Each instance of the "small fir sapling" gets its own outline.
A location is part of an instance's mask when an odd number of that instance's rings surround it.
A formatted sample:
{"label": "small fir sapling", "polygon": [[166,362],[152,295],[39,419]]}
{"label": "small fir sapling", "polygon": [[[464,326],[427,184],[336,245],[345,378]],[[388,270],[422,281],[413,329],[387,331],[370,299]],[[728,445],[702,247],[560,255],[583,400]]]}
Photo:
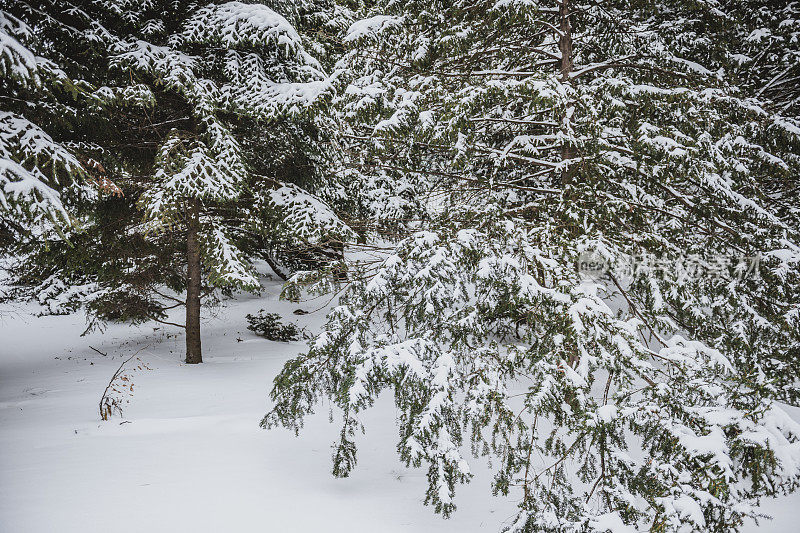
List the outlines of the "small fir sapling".
{"label": "small fir sapling", "polygon": [[285,324],[281,323],[281,318],[279,314],[275,313],[267,313],[262,309],[255,316],[251,314],[245,315],[248,322],[248,329],[258,335],[273,341],[286,342],[298,340],[300,337],[300,331],[295,324],[291,323]]}

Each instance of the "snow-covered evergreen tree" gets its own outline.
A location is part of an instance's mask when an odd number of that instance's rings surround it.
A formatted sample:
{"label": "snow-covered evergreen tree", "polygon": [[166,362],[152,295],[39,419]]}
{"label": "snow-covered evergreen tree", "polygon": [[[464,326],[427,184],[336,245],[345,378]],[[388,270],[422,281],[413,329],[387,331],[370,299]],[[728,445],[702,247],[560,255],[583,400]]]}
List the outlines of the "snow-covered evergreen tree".
{"label": "snow-covered evergreen tree", "polygon": [[74,43],[52,42],[53,63],[69,65],[84,61],[95,94],[101,96],[110,128],[94,139],[98,159],[121,186],[124,195],[85,209],[78,250],[39,246],[33,250],[37,277],[45,282],[38,292],[48,303],[87,304],[100,319],[165,320],[165,311],[183,302],[174,294],[186,290],[187,362],[200,362],[199,314],[201,297],[212,290],[255,290],[259,285],[249,259],[275,242],[292,242],[299,249],[316,247],[349,231],[323,199],[308,191],[336,190],[325,173],[327,135],[315,113],[330,99],[330,86],[322,66],[306,48],[310,39],[302,37],[292,23],[275,9],[285,9],[295,23],[303,22],[300,11],[277,2],[274,9],[261,3],[223,2],[214,3],[107,0],[96,2],[49,2],[44,10],[17,8],[40,26],[70,27]]}
{"label": "snow-covered evergreen tree", "polygon": [[303,418],[326,397],[342,410],[342,432],[334,453],[334,474],[345,475],[354,467],[359,416],[386,389],[392,389],[400,420],[398,454],[408,465],[428,467],[427,502],[446,515],[455,508],[454,487],[472,477],[466,449],[492,459],[495,492],[519,499],[520,512],[509,531],[731,531],[757,515],[760,498],[795,489],[800,478],[800,430],[776,401],[796,401],[800,339],[800,241],[797,224],[797,190],[787,186],[800,176],[800,123],[739,87],[730,72],[717,69],[727,60],[723,30],[702,36],[724,50],[709,50],[707,66],[692,41],[696,19],[662,14],[713,11],[717,2],[539,0],[427,2],[387,0],[351,26],[343,41],[353,46],[338,67],[345,84],[338,105],[352,125],[354,176],[362,176],[364,196],[376,198],[374,218],[412,231],[378,263],[354,265],[353,280],[308,353],[288,363],[271,392],[276,404],[261,423],[299,429]]}

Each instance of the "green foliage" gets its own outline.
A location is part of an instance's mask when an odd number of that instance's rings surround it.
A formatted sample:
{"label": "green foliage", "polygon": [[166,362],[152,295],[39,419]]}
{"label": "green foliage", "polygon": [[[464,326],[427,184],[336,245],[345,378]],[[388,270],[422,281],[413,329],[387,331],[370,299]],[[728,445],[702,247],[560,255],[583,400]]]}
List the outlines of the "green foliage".
{"label": "green foliage", "polygon": [[[285,17],[264,4],[233,2],[138,2],[113,0],[89,2],[47,0],[38,10],[23,2],[12,1],[10,10],[36,34],[41,44],[39,62],[55,71],[78,81],[72,107],[31,92],[24,107],[34,115],[47,108],[63,145],[80,154],[92,182],[114,185],[111,197],[72,195],[60,198],[74,225],[67,233],[71,245],[37,239],[15,242],[15,251],[31,266],[18,277],[34,293],[47,284],[45,304],[54,312],[64,312],[82,300],[96,318],[137,321],[163,318],[185,287],[186,205],[191,199],[199,199],[204,295],[259,289],[251,259],[280,255],[289,275],[294,268],[316,264],[294,259],[332,239],[340,239],[347,231],[325,199],[338,188],[327,174],[330,130],[323,112],[330,92],[326,74],[305,46],[314,40],[303,32],[310,13],[317,13],[313,25],[323,24],[329,11],[318,11],[313,2],[300,6],[274,5],[275,9],[287,9]],[[4,234],[15,229],[17,223],[4,222]],[[83,286],[81,292],[69,295],[71,286]]]}
{"label": "green foliage", "polygon": [[[373,230],[375,252],[350,266],[349,279],[320,336],[276,378],[272,395],[275,405],[261,424],[300,430],[302,419],[327,399],[340,408],[342,431],[334,456],[334,472],[344,476],[355,463],[354,430],[361,428],[358,415],[389,389],[398,412],[400,458],[408,465],[427,468],[426,502],[445,515],[455,510],[455,488],[472,477],[468,454],[490,457],[495,492],[517,499],[520,510],[508,531],[604,531],[623,527],[669,531],[735,531],[758,512],[759,499],[796,489],[800,476],[797,448],[800,428],[782,409],[779,401],[798,402],[800,332],[800,229],[795,182],[800,174],[800,123],[754,89],[756,78],[742,84],[733,63],[744,36],[755,30],[732,3],[682,1],[650,2],[462,1],[441,3],[386,1],[368,10],[342,37],[349,48],[338,65],[342,86],[334,103],[346,126],[344,161],[356,186],[358,208]],[[587,256],[608,267],[592,276],[575,269]],[[309,274],[311,291],[329,292],[336,284]],[[393,243],[374,237],[378,231],[399,238]]]}
{"label": "green foliage", "polygon": [[267,313],[262,309],[255,315],[247,314],[246,318],[248,322],[248,329],[252,331],[256,334],[272,341],[285,342],[294,341],[300,339],[300,332],[296,325],[291,323],[287,324],[282,323],[280,315],[276,313]]}
{"label": "green foliage", "polygon": [[[34,229],[43,233],[60,232],[71,224],[70,215],[63,202],[62,193],[77,195],[91,195],[93,191],[84,184],[91,176],[80,160],[80,155],[55,135],[65,123],[74,128],[76,122],[72,113],[67,112],[73,104],[86,106],[89,95],[54,64],[37,55],[47,46],[24,20],[2,9],[0,13],[0,81],[2,108],[0,115],[0,223],[9,235],[24,239]],[[31,99],[43,100],[43,106],[28,105]]]}

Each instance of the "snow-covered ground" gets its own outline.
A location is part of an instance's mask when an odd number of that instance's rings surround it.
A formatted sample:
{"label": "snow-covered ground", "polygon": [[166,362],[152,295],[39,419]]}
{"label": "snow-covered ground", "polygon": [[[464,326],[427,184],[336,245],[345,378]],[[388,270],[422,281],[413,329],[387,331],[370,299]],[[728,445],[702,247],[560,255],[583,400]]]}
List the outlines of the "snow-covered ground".
{"label": "snow-covered ground", "polygon": [[[203,326],[204,365],[182,365],[183,337],[170,327],[112,325],[104,332],[79,336],[85,327],[83,315],[36,317],[23,305],[0,316],[0,530],[4,533],[58,532],[67,533],[167,531],[218,532],[447,532],[498,531],[514,512],[514,503],[490,496],[488,471],[474,460],[475,480],[457,492],[458,511],[446,521],[421,504],[425,488],[425,471],[404,469],[395,456],[394,409],[388,396],[363,417],[368,433],[359,439],[359,464],[349,479],[332,478],[330,457],[338,426],[329,424],[327,406],[310,419],[299,438],[284,430],[261,430],[257,424],[270,405],[267,395],[272,379],[285,361],[303,349],[303,343],[277,343],[258,338],[245,329],[245,315],[264,308],[312,330],[319,327],[324,312],[301,316],[291,314],[299,305],[278,301],[279,285],[270,281],[260,297],[242,296],[205,315]],[[97,403],[110,378],[123,359],[140,350],[139,358],[150,368],[133,373],[134,391],[123,417],[101,422]],[[794,532],[800,515],[799,495],[766,504],[765,511],[777,517],[761,527],[772,532]],[[306,303],[299,306],[310,310],[320,304]]]}

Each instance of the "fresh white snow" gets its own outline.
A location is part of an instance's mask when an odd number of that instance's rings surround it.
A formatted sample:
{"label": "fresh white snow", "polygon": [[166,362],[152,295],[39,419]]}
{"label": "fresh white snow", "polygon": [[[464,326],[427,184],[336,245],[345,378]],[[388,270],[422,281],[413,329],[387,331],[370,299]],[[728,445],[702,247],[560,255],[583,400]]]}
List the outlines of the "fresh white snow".
{"label": "fresh white snow", "polygon": [[[350,479],[335,479],[331,474],[331,448],[339,428],[328,423],[327,405],[311,418],[298,438],[286,430],[261,430],[257,423],[269,407],[268,389],[284,362],[304,348],[304,342],[280,343],[260,339],[246,329],[245,315],[264,308],[308,328],[319,327],[323,312],[300,316],[291,313],[299,307],[312,311],[324,302],[291,303],[276,300],[281,285],[270,281],[260,297],[242,296],[203,316],[204,365],[182,365],[183,338],[174,327],[111,325],[106,332],[78,336],[85,328],[83,315],[33,317],[34,306],[5,308],[0,323],[0,529],[3,533],[188,531],[373,532],[497,531],[513,514],[513,504],[489,495],[487,470],[476,468],[476,480],[456,495],[460,508],[452,519],[444,520],[423,504],[426,472],[406,468],[396,459],[393,407],[389,396],[363,418],[368,432],[359,439],[359,463]],[[97,406],[106,384],[123,359],[144,346],[139,358],[151,368],[133,373],[134,391],[124,415],[102,423]],[[107,358],[89,349],[90,345],[107,354]]]}
{"label": "fresh white snow", "polygon": [[[469,459],[474,481],[458,490],[455,501],[460,508],[446,521],[422,504],[426,483],[424,471],[404,468],[395,456],[394,408],[388,395],[363,416],[368,434],[359,437],[359,463],[348,480],[331,477],[331,447],[339,428],[328,423],[328,406],[322,407],[297,438],[285,430],[261,430],[257,423],[269,407],[268,389],[283,363],[303,349],[303,342],[279,343],[261,339],[245,329],[245,315],[263,308],[314,332],[321,325],[324,310],[298,317],[291,312],[299,307],[311,311],[325,301],[296,304],[277,300],[281,284],[268,280],[260,297],[242,296],[204,314],[203,333],[204,365],[182,365],[183,337],[173,328],[149,324],[137,327],[118,325],[79,337],[85,326],[83,315],[34,317],[35,305],[0,306],[0,529],[3,533],[188,531],[199,532],[449,532],[498,531],[514,514],[514,503],[489,493],[490,474],[482,460]],[[102,423],[97,404],[106,384],[123,359],[140,350],[139,359],[150,368],[131,373],[135,388],[123,415]],[[800,495],[765,504],[764,511],[777,517],[765,526],[774,533],[794,531]]]}

